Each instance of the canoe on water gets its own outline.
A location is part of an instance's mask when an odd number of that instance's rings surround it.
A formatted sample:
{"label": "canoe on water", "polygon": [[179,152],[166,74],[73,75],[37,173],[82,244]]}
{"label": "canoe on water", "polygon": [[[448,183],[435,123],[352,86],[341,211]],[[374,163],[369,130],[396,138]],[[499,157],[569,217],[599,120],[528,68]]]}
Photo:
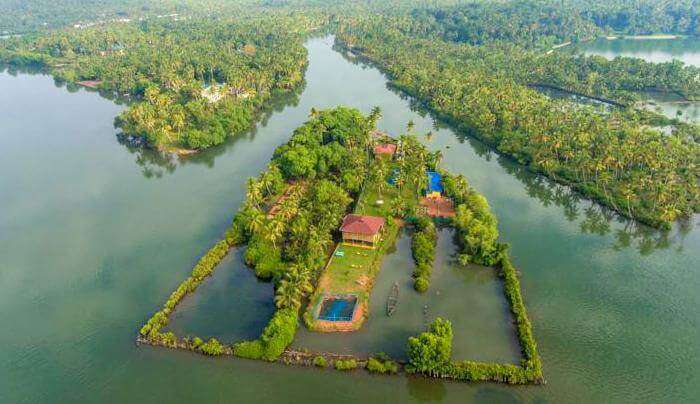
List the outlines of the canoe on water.
{"label": "canoe on water", "polygon": [[387,303],[387,316],[390,316],[395,312],[398,300],[399,289],[399,285],[396,281],[393,285],[388,298]]}

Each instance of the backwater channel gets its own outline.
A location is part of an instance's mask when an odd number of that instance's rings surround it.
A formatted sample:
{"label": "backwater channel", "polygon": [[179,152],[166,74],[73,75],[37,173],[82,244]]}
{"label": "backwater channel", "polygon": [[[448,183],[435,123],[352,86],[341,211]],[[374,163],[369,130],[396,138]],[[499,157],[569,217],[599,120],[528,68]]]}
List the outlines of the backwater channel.
{"label": "backwater channel", "polygon": [[[332,49],[332,37],[308,40],[307,85],[298,98],[278,104],[255,130],[212,150],[184,160],[164,159],[120,145],[111,121],[124,107],[86,90],[70,92],[41,75],[0,73],[0,324],[0,402],[301,402],[474,402],[692,402],[700,393],[700,240],[698,215],[665,234],[619,219],[606,210],[496,155],[483,145],[442,125],[386,86],[387,79],[375,68],[348,60]],[[307,119],[310,109],[341,105],[357,107],[367,114],[375,104],[382,108],[381,128],[395,134],[404,132],[409,119],[430,149],[443,151],[445,168],[462,174],[487,198],[499,219],[499,229],[520,272],[523,293],[542,357],[547,386],[512,387],[490,384],[465,384],[410,377],[386,377],[284,366],[229,358],[214,358],[133,344],[139,326],[189,273],[193,264],[222,234],[244,197],[244,181],[264,169],[275,147],[288,139],[292,130]],[[450,259],[451,235],[442,231],[430,293],[410,298],[410,242],[406,235],[398,241],[396,251],[386,257],[372,304],[380,309],[361,332],[337,343],[300,330],[296,344],[358,349],[373,343],[370,350],[401,354],[407,335],[425,324],[423,308],[427,303],[429,316],[446,315],[455,322],[455,359],[516,360],[518,353],[499,283],[486,269],[457,267]],[[246,273],[237,253],[231,254],[195,296],[187,298],[170,327],[174,329],[237,339],[256,335],[270,311],[271,288]],[[402,281],[400,305],[386,327],[377,327],[389,284]]]}
{"label": "backwater channel", "polygon": [[[609,40],[604,38],[582,43],[576,45],[576,49],[587,55],[598,55],[610,59],[620,56],[640,58],[650,62],[659,63],[670,62],[676,60],[690,66],[700,67],[700,38],[694,37],[682,37],[670,39],[638,39],[626,38]],[[657,110],[670,117],[676,117],[693,122],[700,122],[700,102],[689,102],[684,100],[676,94],[670,93],[650,92],[645,94],[644,98],[651,101],[646,108]]]}

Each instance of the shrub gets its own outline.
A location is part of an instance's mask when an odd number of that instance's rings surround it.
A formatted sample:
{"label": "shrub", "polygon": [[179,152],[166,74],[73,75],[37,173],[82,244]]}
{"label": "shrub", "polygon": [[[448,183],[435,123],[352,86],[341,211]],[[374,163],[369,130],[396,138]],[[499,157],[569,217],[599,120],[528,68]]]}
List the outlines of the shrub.
{"label": "shrub", "polygon": [[408,343],[408,349],[409,365],[406,369],[410,372],[430,374],[438,374],[440,370],[450,362],[452,338],[452,332],[451,323],[447,320],[438,317],[430,326],[428,331],[424,332],[418,337],[410,337]]}
{"label": "shrub", "polygon": [[414,281],[414,289],[421,293],[427,291],[429,286],[429,280],[435,255],[435,247],[437,240],[437,232],[434,223],[429,218],[421,216],[416,219],[415,224],[416,230],[413,236],[412,243],[412,255],[417,268],[413,271]]}
{"label": "shrub", "polygon": [[245,260],[247,264],[255,269],[256,276],[263,279],[271,279],[274,275],[278,274],[283,266],[281,258],[281,250],[275,247],[271,242],[256,234],[250,239],[245,255]]}
{"label": "shrub", "polygon": [[235,356],[250,359],[261,359],[263,354],[263,348],[261,343],[258,339],[253,341],[246,341],[235,344],[233,348],[233,353]]}
{"label": "shrub", "polygon": [[334,365],[335,369],[340,370],[346,371],[347,370],[351,370],[357,368],[357,363],[355,359],[351,359],[343,360],[339,359],[339,360],[334,361]]}
{"label": "shrub", "polygon": [[198,348],[203,344],[203,340],[202,339],[198,337],[194,337],[193,342],[192,340],[192,345],[194,348]]}
{"label": "shrub", "polygon": [[324,357],[319,355],[314,358],[313,361],[314,366],[321,367],[327,367],[327,361]]}
{"label": "shrub", "polygon": [[233,349],[234,355],[241,357],[252,359],[263,359],[269,361],[276,361],[286,348],[293,340],[296,330],[298,318],[297,317],[297,311],[292,309],[281,309],[276,311],[258,340],[246,341],[235,344]]}
{"label": "shrub", "polygon": [[200,351],[205,354],[215,356],[223,354],[223,347],[220,343],[216,338],[212,338],[200,346]]}
{"label": "shrub", "polygon": [[417,278],[415,278],[414,284],[414,288],[417,292],[422,293],[426,292],[428,290],[429,286],[429,280],[425,277],[421,276]]}
{"label": "shrub", "polygon": [[240,245],[248,241],[249,235],[247,230],[248,226],[248,221],[243,211],[236,213],[233,219],[231,227],[227,230],[225,234],[225,238],[230,247],[231,246]]}
{"label": "shrub", "polygon": [[394,374],[398,372],[398,365],[389,358],[386,354],[381,353],[369,358],[367,365],[367,370],[373,373],[385,374],[386,373]]}

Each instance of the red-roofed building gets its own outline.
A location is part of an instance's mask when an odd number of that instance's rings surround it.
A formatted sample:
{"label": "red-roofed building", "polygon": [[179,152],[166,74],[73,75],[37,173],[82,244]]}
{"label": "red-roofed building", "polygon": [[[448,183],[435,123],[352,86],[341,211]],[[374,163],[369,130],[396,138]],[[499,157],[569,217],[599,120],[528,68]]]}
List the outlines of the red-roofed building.
{"label": "red-roofed building", "polygon": [[392,143],[384,143],[382,144],[377,144],[374,148],[374,152],[375,156],[379,156],[384,155],[393,156],[397,149],[397,145]]}
{"label": "red-roofed building", "polygon": [[384,218],[380,217],[350,214],[345,216],[343,223],[340,229],[342,233],[343,242],[352,243],[357,243],[374,247],[380,239],[380,233],[385,223]]}

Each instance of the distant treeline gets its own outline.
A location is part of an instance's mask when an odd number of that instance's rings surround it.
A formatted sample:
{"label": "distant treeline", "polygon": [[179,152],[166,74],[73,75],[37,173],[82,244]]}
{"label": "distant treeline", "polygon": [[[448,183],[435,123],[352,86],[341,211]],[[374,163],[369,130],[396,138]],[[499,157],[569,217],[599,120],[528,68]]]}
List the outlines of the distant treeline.
{"label": "distant treeline", "polygon": [[634,35],[664,33],[673,34],[700,35],[700,2],[696,0],[665,1],[661,0],[545,0],[517,0],[502,2],[489,2],[477,1],[450,7],[418,8],[409,17],[414,21],[411,30],[413,35],[424,33],[438,34],[445,40],[475,44],[482,44],[499,41],[532,45],[552,45],[573,41],[581,41],[605,34],[618,33]]}

